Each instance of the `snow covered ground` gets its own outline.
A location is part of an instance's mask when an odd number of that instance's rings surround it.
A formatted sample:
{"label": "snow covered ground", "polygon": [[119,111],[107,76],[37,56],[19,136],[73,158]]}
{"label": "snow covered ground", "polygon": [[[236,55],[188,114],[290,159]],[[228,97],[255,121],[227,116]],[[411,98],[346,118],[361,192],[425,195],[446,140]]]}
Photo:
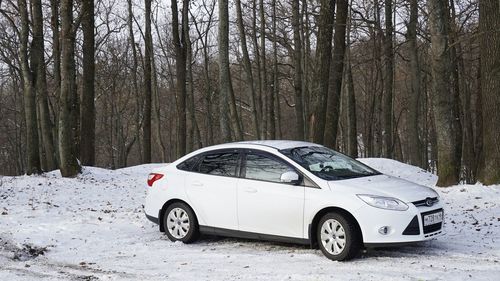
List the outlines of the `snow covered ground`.
{"label": "snow covered ground", "polygon": [[[204,237],[195,244],[172,243],[158,231],[157,226],[145,219],[142,208],[146,190],[145,183],[147,174],[155,165],[144,165],[112,171],[96,168],[85,168],[84,173],[76,179],[64,179],[56,172],[40,176],[0,177],[0,280],[334,280],[499,280],[500,272],[500,186],[463,185],[438,190],[446,204],[446,236],[414,246],[366,251],[358,259],[348,262],[333,262],[325,258],[319,250],[312,250],[302,246],[215,237]],[[420,169],[387,159],[359,159],[382,172],[412,180],[421,184],[434,186],[436,177]]]}

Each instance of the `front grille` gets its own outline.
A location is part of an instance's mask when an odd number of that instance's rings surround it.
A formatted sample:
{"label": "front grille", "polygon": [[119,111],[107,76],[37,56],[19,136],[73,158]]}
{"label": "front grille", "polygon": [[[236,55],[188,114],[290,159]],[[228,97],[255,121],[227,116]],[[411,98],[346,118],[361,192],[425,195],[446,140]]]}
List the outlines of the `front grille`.
{"label": "front grille", "polygon": [[409,224],[403,232],[402,234],[405,235],[419,235],[420,233],[420,229],[418,221],[418,217],[415,215]]}
{"label": "front grille", "polygon": [[[426,234],[434,232],[441,230],[443,222],[440,222],[435,224],[424,226],[423,227],[424,234]],[[424,221],[424,216],[430,214],[439,212],[443,212],[442,208],[437,210],[435,210],[427,212],[421,214],[422,222]],[[443,219],[444,221],[444,218]]]}
{"label": "front grille", "polygon": [[[431,197],[421,200],[412,202],[412,204],[416,206],[417,207],[424,206],[432,206],[438,202],[439,202],[439,199],[436,197]],[[431,203],[428,205],[427,202]]]}

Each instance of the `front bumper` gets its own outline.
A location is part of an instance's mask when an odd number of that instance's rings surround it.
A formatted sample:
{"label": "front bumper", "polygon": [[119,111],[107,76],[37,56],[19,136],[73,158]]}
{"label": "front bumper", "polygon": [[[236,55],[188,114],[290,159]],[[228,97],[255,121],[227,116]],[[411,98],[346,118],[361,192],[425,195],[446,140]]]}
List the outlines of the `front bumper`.
{"label": "front bumper", "polygon": [[[357,210],[356,218],[362,231],[363,241],[366,246],[387,246],[393,244],[397,245],[423,241],[429,240],[444,234],[443,228],[444,224],[444,212],[443,214],[443,222],[423,227],[423,216],[427,214],[444,210],[443,207],[440,202],[430,207],[424,206],[417,207],[411,203],[408,203],[409,207],[407,211],[398,211],[379,209],[367,205]],[[379,230],[384,227],[387,227],[387,233],[380,233]]]}

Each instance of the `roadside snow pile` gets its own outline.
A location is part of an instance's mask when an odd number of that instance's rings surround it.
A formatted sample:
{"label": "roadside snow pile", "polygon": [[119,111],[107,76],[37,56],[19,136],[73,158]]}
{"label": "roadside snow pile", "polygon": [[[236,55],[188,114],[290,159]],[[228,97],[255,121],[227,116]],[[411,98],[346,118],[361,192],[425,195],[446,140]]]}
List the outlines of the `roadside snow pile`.
{"label": "roadside snow pile", "polygon": [[[82,175],[74,179],[61,178],[58,171],[39,176],[0,177],[0,280],[250,280],[324,280],[329,279],[352,280],[466,280],[496,280],[500,272],[500,186],[463,185],[438,190],[445,204],[447,236],[417,245],[392,249],[370,250],[354,261],[342,263],[329,261],[318,251],[301,246],[213,237],[203,237],[198,243],[187,245],[169,242],[165,235],[158,232],[157,226],[146,220],[142,208],[146,191],[145,183],[148,172],[160,164],[153,164],[114,170],[86,167]],[[430,186],[435,185],[436,177],[418,168],[387,159],[359,159],[379,171]]]}

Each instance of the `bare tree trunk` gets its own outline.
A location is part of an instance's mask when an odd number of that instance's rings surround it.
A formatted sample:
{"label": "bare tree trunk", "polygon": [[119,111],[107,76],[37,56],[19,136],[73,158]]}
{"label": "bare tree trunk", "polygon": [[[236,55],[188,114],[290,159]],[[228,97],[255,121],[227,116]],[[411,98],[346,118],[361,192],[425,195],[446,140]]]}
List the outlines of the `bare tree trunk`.
{"label": "bare tree trunk", "polygon": [[269,139],[276,139],[277,124],[276,117],[277,108],[279,108],[279,73],[277,51],[276,28],[276,0],[272,0],[272,23],[273,45],[273,77],[272,90],[269,94],[268,116],[269,120]]}
{"label": "bare tree trunk", "polygon": [[[136,99],[135,116],[135,139],[138,143],[139,156],[140,158],[140,163],[144,163],[143,156],[141,152],[140,131],[142,126],[141,125],[141,103],[139,97],[138,79],[137,75],[138,65],[138,58],[133,28],[133,19],[132,0],[127,0],[128,12],[127,27],[128,25],[129,38],[132,51],[132,75],[133,95]],[[127,156],[131,148],[131,145],[127,149]],[[135,141],[131,143],[132,145]]]}
{"label": "bare tree trunk", "polygon": [[383,147],[382,151],[384,156],[390,158],[394,158],[393,136],[394,132],[393,125],[393,101],[394,65],[393,42],[393,32],[392,11],[393,7],[392,0],[385,0],[385,34],[383,38],[384,52],[384,65],[385,77],[384,82],[383,107]]}
{"label": "bare tree trunk", "polygon": [[309,139],[317,143],[324,143],[325,116],[327,95],[328,93],[330,67],[332,52],[332,41],[334,16],[335,0],[320,0],[321,4],[318,27],[317,47],[316,56],[316,62],[318,66],[317,74],[314,79],[314,87],[312,95],[312,102],[313,110],[309,119],[309,125],[311,128]]}
{"label": "bare tree trunk", "polygon": [[250,90],[250,99],[252,114],[252,120],[253,128],[255,133],[256,139],[261,139],[259,121],[257,110],[257,98],[254,85],[254,81],[253,76],[252,67],[248,51],[247,42],[244,28],[242,15],[241,0],[236,0],[236,7],[237,23],[241,45],[243,58],[242,56],[244,70],[245,70],[247,81],[247,85]]}
{"label": "bare tree trunk", "polygon": [[461,130],[459,117],[456,111],[456,98],[454,94],[450,92],[450,71],[451,67],[450,60],[449,41],[448,43],[449,29],[448,22],[449,14],[445,1],[433,0],[428,0],[427,3],[430,16],[431,46],[431,64],[433,80],[432,83],[432,95],[434,118],[437,139],[438,159],[438,175],[439,179],[437,184],[440,186],[450,186],[458,183],[459,181],[461,154],[461,136],[459,140],[457,132]]}
{"label": "bare tree trunk", "polygon": [[[219,88],[220,94],[219,98],[220,102],[220,124],[222,141],[227,142],[231,141],[231,124],[238,121],[233,119],[233,115],[238,112],[233,112],[232,105],[234,99],[234,95],[232,92],[232,87],[229,64],[229,23],[228,4],[228,0],[218,0],[219,10],[219,33],[218,37],[219,53]],[[237,139],[241,139],[241,131],[235,133]],[[239,126],[233,126],[234,130]]]}
{"label": "bare tree trunk", "polygon": [[177,0],[171,0],[172,18],[172,31],[176,62],[176,84],[177,106],[178,121],[177,132],[177,157],[180,157],[186,153],[186,139],[187,135],[186,114],[186,98],[187,94],[186,85],[186,39],[184,31],[187,24],[187,16],[188,0],[183,0],[182,23],[181,32],[179,32],[179,22],[178,15]]}
{"label": "bare tree trunk", "polygon": [[[346,78],[345,80],[347,84],[345,88],[346,89],[347,103],[347,151],[348,155],[354,158],[358,157],[357,123],[356,102],[356,98],[354,88],[354,84],[352,72],[351,59],[351,43],[350,39],[351,27],[351,23],[352,17],[350,12],[349,14],[349,20],[347,24],[347,40],[346,61],[347,65],[345,66],[346,72],[345,76]],[[352,0],[350,3],[352,4]]]}
{"label": "bare tree trunk", "polygon": [[263,113],[264,107],[264,103],[265,103],[263,95],[262,88],[261,65],[260,53],[259,46],[257,38],[257,0],[252,0],[252,43],[254,47],[253,53],[255,58],[254,59],[256,66],[257,73],[256,80],[256,85],[257,107],[257,113],[259,121],[260,128],[259,129],[259,135],[262,140],[266,137],[263,133],[265,131],[263,130],[265,121],[264,112]]}
{"label": "bare tree trunk", "polygon": [[197,122],[196,117],[196,111],[194,93],[194,88],[192,64],[193,64],[192,51],[192,45],[189,33],[188,14],[188,10],[189,6],[187,2],[187,6],[183,11],[183,29],[185,40],[186,56],[187,78],[187,83],[188,87],[187,94],[187,109],[189,120],[189,141],[187,147],[187,152],[191,152],[196,147],[201,147],[201,142],[200,133]]}
{"label": "bare tree trunk", "polygon": [[20,51],[19,49],[23,86],[24,106],[24,110],[26,126],[26,145],[27,163],[26,172],[28,175],[41,173],[41,167],[39,155],[39,143],[37,126],[36,97],[36,93],[33,84],[33,76],[29,64],[28,54],[29,28],[28,8],[25,0],[18,0],[18,7],[20,15],[20,20],[21,24],[20,31]]}
{"label": "bare tree trunk", "polygon": [[304,140],[305,136],[304,127],[304,115],[303,92],[303,86],[302,82],[303,78],[302,63],[302,44],[301,40],[300,19],[300,15],[299,11],[300,5],[300,0],[292,0],[292,26],[293,30],[294,50],[293,56],[294,76],[294,91],[295,101],[296,129],[296,139],[300,140]]}
{"label": "bare tree trunk", "polygon": [[59,28],[60,24],[59,19],[59,10],[60,0],[51,0],[51,19],[52,41],[53,70],[54,82],[56,89],[55,88],[56,97],[59,97],[61,77],[61,68],[60,70],[61,64],[60,57],[61,53],[60,46],[60,39]]}
{"label": "bare tree trunk", "polygon": [[61,49],[61,89],[60,98],[59,121],[59,138],[60,170],[63,177],[74,177],[82,170],[77,159],[77,119],[78,114],[77,107],[77,98],[75,80],[75,59],[74,57],[76,28],[73,23],[73,13],[72,9],[73,5],[73,0],[61,0]]}
{"label": "bare tree trunk", "polygon": [[410,65],[410,78],[411,90],[409,98],[408,114],[407,119],[408,159],[410,164],[425,168],[422,157],[422,143],[419,136],[418,120],[419,114],[421,91],[420,82],[421,84],[420,67],[418,53],[417,35],[418,13],[418,0],[410,0],[410,19],[408,25],[408,29],[407,38],[409,47]]}
{"label": "bare tree trunk", "polygon": [[81,164],[91,166],[95,165],[95,105],[94,100],[95,92],[94,88],[95,74],[95,54],[94,13],[94,0],[82,0],[82,13],[83,49],[83,59],[82,92],[80,112],[81,124],[80,130],[81,130],[80,149]]}
{"label": "bare tree trunk", "polygon": [[483,127],[484,170],[481,174],[481,181],[485,184],[496,184],[500,183],[500,131],[498,127],[500,123],[500,113],[498,110],[500,106],[500,3],[496,0],[484,0],[480,2],[480,29],[481,80],[482,105]]}
{"label": "bare tree trunk", "polygon": [[337,0],[336,18],[334,38],[333,58],[332,61],[329,79],[328,95],[327,99],[326,120],[324,135],[324,142],[326,146],[334,148],[336,145],[338,126],[340,113],[340,102],[344,64],[344,58],[346,46],[346,27],[348,11],[348,0]]}
{"label": "bare tree trunk", "polygon": [[187,62],[187,78],[188,86],[189,90],[187,91],[188,95],[188,100],[187,98],[190,125],[190,129],[191,141],[187,148],[187,153],[192,151],[203,146],[200,131],[196,117],[196,109],[194,85],[193,73],[192,64],[192,50],[191,41],[189,37],[189,31],[185,30],[186,34]]}
{"label": "bare tree trunk", "polygon": [[151,163],[151,155],[152,135],[151,131],[152,107],[152,77],[151,79],[152,72],[151,65],[152,47],[151,24],[151,0],[145,0],[145,42],[144,65],[144,99],[145,97],[143,128],[143,152],[144,156],[143,159],[144,163]]}
{"label": "bare tree trunk", "polygon": [[160,149],[160,162],[167,162],[167,150],[165,147],[162,137],[162,132],[161,127],[162,123],[160,115],[161,106],[160,101],[157,69],[156,67],[155,56],[151,56],[152,74],[152,106],[154,117],[153,117],[155,122],[154,127],[154,135],[156,139],[156,143],[157,143]]}
{"label": "bare tree trunk", "polygon": [[53,80],[54,88],[52,94],[56,105],[53,109],[54,117],[53,122],[52,131],[55,155],[56,159],[56,163],[58,166],[60,162],[58,150],[58,126],[59,112],[57,108],[59,107],[60,88],[61,82],[61,61],[60,38],[60,29],[59,12],[60,0],[50,0],[51,16],[50,22],[52,34],[52,48],[53,70]]}
{"label": "bare tree trunk", "polygon": [[467,83],[468,79],[465,75],[464,63],[462,47],[462,43],[459,39],[459,27],[456,21],[457,17],[455,7],[454,0],[450,0],[450,8],[451,12],[450,25],[450,39],[453,45],[450,49],[452,60],[453,75],[452,75],[454,87],[455,95],[460,102],[460,108],[456,110],[460,112],[460,116],[462,125],[462,160],[463,166],[461,170],[463,179],[466,183],[471,184],[475,182],[474,151],[473,131],[471,114],[470,97],[469,87]]}
{"label": "bare tree trunk", "polygon": [[210,62],[208,40],[214,12],[215,8],[215,2],[213,2],[213,5],[209,7],[205,6],[204,7],[208,15],[207,25],[206,29],[202,32],[198,27],[195,17],[193,15],[193,23],[195,27],[202,45],[203,57],[204,77],[206,85],[205,93],[204,98],[205,102],[206,118],[206,145],[210,145],[214,143],[214,128],[212,112],[212,102],[213,92],[211,80],[210,78],[209,67]]}
{"label": "bare tree trunk", "polygon": [[385,78],[383,74],[383,44],[384,36],[381,24],[381,10],[378,0],[374,0],[375,29],[373,34],[374,48],[374,60],[373,95],[372,108],[373,106],[373,114],[371,118],[366,121],[373,124],[373,132],[372,155],[374,157],[382,157],[383,143],[382,135],[383,127],[383,107],[382,109],[384,95],[384,91],[383,87]]}
{"label": "bare tree trunk", "polygon": [[477,93],[475,105],[475,110],[476,116],[475,120],[474,125],[476,132],[474,139],[475,153],[475,162],[476,164],[474,172],[478,179],[482,179],[483,177],[484,167],[485,163],[484,159],[483,140],[483,121],[482,110],[483,106],[482,102],[481,71],[481,55],[479,61],[479,65],[476,76],[478,82],[476,91]]}
{"label": "bare tree trunk", "polygon": [[346,80],[347,84],[346,88],[347,92],[347,112],[348,118],[347,127],[347,151],[348,155],[354,158],[358,157],[357,127],[356,104],[356,100],[355,96],[353,79],[350,58],[348,58],[346,69]]}
{"label": "bare tree trunk", "polygon": [[272,101],[270,97],[271,93],[269,91],[268,84],[266,56],[265,35],[266,22],[265,19],[264,5],[263,0],[259,0],[259,6],[260,28],[260,72],[261,82],[262,108],[263,113],[262,118],[263,120],[261,124],[262,128],[261,136],[266,139],[268,138],[269,130],[268,125],[270,125],[270,111],[273,106],[270,101]]}
{"label": "bare tree trunk", "polygon": [[38,113],[40,121],[40,132],[42,143],[42,159],[45,161],[44,170],[49,171],[53,170],[57,168],[56,154],[54,146],[53,133],[53,125],[51,121],[48,103],[48,97],[46,71],[44,52],[44,38],[43,27],[42,6],[40,0],[31,1],[31,5],[33,17],[33,38],[31,50],[32,64],[32,68],[35,70],[34,81],[37,92],[38,99]]}
{"label": "bare tree trunk", "polygon": [[306,124],[308,123],[308,119],[312,110],[311,101],[311,77],[310,72],[311,49],[310,34],[309,30],[310,22],[309,24],[308,0],[302,0],[301,34],[303,38],[302,47],[302,68],[303,66],[302,101],[304,110],[303,114],[304,124],[304,139],[310,135],[310,127]]}

